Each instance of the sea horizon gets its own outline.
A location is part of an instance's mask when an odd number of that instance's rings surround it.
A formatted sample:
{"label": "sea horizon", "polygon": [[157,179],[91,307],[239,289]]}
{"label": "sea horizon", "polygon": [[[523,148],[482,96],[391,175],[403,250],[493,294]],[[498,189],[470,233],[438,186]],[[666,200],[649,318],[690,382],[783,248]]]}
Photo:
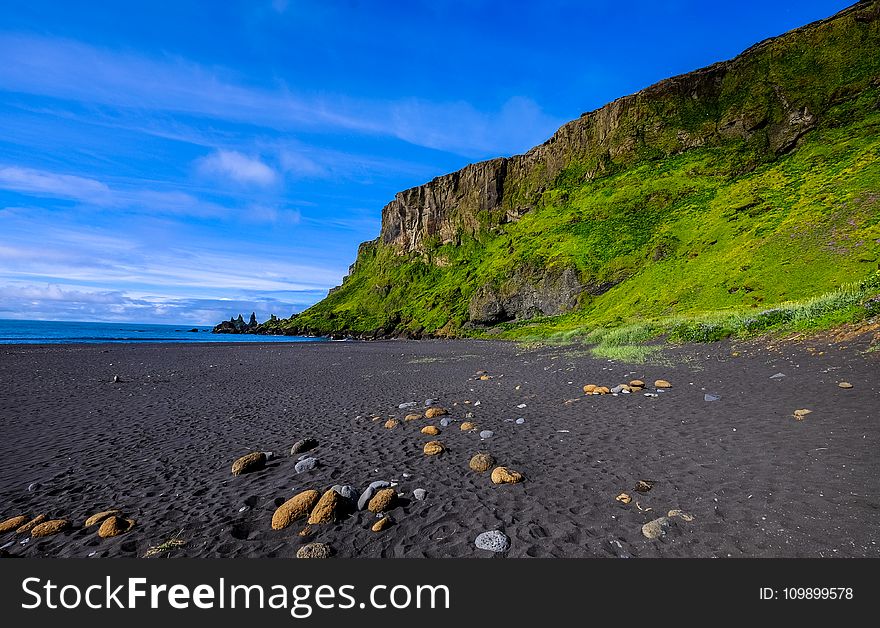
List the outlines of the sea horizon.
{"label": "sea horizon", "polygon": [[78,344],[127,343],[189,343],[234,342],[242,343],[255,342],[313,342],[327,340],[319,337],[258,335],[254,334],[213,334],[211,326],[187,324],[109,322],[8,319],[0,319],[0,344]]}

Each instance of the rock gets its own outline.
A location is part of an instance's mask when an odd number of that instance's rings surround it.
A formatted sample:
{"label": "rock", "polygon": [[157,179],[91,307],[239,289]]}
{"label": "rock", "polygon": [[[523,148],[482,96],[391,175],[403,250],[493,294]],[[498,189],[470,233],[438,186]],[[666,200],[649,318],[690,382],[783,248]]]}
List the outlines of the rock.
{"label": "rock", "polygon": [[389,516],[385,516],[372,525],[371,530],[374,532],[379,532],[387,528],[393,523],[391,518]]}
{"label": "rock", "polygon": [[426,419],[431,419],[448,414],[448,411],[444,408],[438,406],[434,406],[427,409],[424,414]]}
{"label": "rock", "polygon": [[99,528],[97,533],[100,538],[107,538],[114,537],[129,531],[135,526],[136,522],[131,519],[127,519],[113,515],[104,520]]}
{"label": "rock", "polygon": [[594,390],[592,394],[597,395],[605,395],[610,393],[611,392],[609,388],[604,386],[599,386],[594,389]]}
{"label": "rock", "polygon": [[413,495],[414,499],[418,501],[422,501],[426,499],[427,493],[426,489],[418,488],[413,491]]}
{"label": "rock", "polygon": [[808,409],[799,409],[794,411],[793,416],[799,421],[803,420],[808,414],[812,413],[812,411]]}
{"label": "rock", "polygon": [[770,376],[770,379],[781,379],[785,377],[785,374],[784,374],[780,372]]}
{"label": "rock", "polygon": [[363,510],[378,489],[389,487],[390,483],[382,480],[378,480],[371,483],[363,492],[358,500],[358,509]]}
{"label": "rock", "polygon": [[28,521],[30,518],[24,515],[19,515],[7,519],[0,524],[0,533],[3,533],[14,530],[20,527]]}
{"label": "rock", "polygon": [[482,439],[486,439],[490,438],[494,436],[494,432],[490,430],[482,430],[479,435]]}
{"label": "rock", "polygon": [[640,480],[635,484],[634,490],[641,493],[646,493],[652,489],[655,486],[656,482],[652,480]]}
{"label": "rock", "polygon": [[56,519],[43,522],[35,526],[30,533],[32,538],[38,538],[56,534],[66,529],[70,526],[70,521],[63,519]]}
{"label": "rock", "polygon": [[624,504],[629,504],[632,500],[631,496],[629,494],[625,493],[620,493],[615,499],[620,502]]}
{"label": "rock", "polygon": [[410,402],[405,402],[398,405],[398,409],[406,409],[411,408],[416,406],[418,404],[414,401]]}
{"label": "rock", "polygon": [[112,381],[114,383],[121,383],[122,381],[119,375],[114,375]]}
{"label": "rock", "polygon": [[308,524],[319,524],[330,523],[336,520],[336,514],[340,498],[340,494],[331,489],[323,494],[312,510],[308,520]]}
{"label": "rock", "polygon": [[47,519],[47,516],[44,514],[40,514],[33,519],[21,526],[15,530],[16,534],[28,534],[35,527]]}
{"label": "rock", "polygon": [[843,381],[838,384],[838,387],[844,389],[850,389],[854,387],[851,383]]}
{"label": "rock", "polygon": [[296,463],[294,469],[297,474],[309,471],[315,469],[318,464],[318,460],[313,457],[308,457],[301,460]]}
{"label": "rock", "polygon": [[668,381],[660,379],[659,379],[654,382],[654,384],[655,388],[662,389],[667,389],[672,387],[672,386]]}
{"label": "rock", "polygon": [[436,402],[436,400],[432,399],[426,399],[424,402],[424,407],[429,407],[435,404]]}
{"label": "rock", "polygon": [[513,484],[521,482],[523,480],[523,476],[519,472],[511,470],[505,467],[499,466],[492,471],[491,480],[495,484]]}
{"label": "rock", "polygon": [[636,379],[629,382],[629,386],[632,388],[644,388],[645,386],[645,382],[641,380]]}
{"label": "rock", "polygon": [[404,421],[407,422],[420,419],[422,418],[422,414],[418,413],[410,413],[412,414],[408,414],[404,417]]}
{"label": "rock", "polygon": [[43,486],[41,484],[37,482],[32,482],[34,483],[29,484],[27,488],[28,492],[34,492]]}
{"label": "rock", "polygon": [[330,557],[332,553],[330,546],[326,544],[318,542],[314,542],[301,546],[296,553],[296,557],[300,559],[325,559]]}
{"label": "rock", "polygon": [[694,520],[693,516],[679,509],[674,509],[667,512],[667,517],[671,519],[677,517],[683,520],[683,521],[690,522]]}
{"label": "rock", "polygon": [[447,418],[440,419],[440,423],[441,427],[446,427],[451,423],[451,419]]}
{"label": "rock", "polygon": [[469,431],[477,428],[475,423],[469,421],[465,421],[460,425],[460,429],[463,431]]}
{"label": "rock", "polygon": [[292,456],[297,455],[310,450],[318,446],[318,442],[316,439],[310,438],[305,438],[296,442],[292,447],[290,452]]}
{"label": "rock", "polygon": [[294,521],[307,516],[311,511],[314,505],[320,497],[320,493],[316,490],[306,490],[296,495],[279,506],[273,514],[271,526],[273,530],[280,530],[285,528]]}
{"label": "rock", "polygon": [[630,387],[625,384],[618,384],[610,389],[610,392],[614,394],[618,394],[626,392],[630,392]]}
{"label": "rock", "polygon": [[392,429],[395,427],[399,424],[398,420],[394,419],[390,419],[385,422],[384,427],[387,429]]}
{"label": "rock", "polygon": [[525,423],[525,419],[523,418],[517,418],[515,422],[517,424],[523,424]]}
{"label": "rock", "polygon": [[490,379],[490,376],[484,374],[479,377],[479,380],[484,381],[486,381]]}
{"label": "rock", "polygon": [[597,386],[597,385],[593,384],[589,384],[584,386],[583,387],[583,392],[586,394],[591,394],[596,390]]}
{"label": "rock", "polygon": [[370,512],[378,513],[388,511],[396,497],[396,491],[392,488],[385,488],[378,491],[369,501],[367,508]]}
{"label": "rock", "polygon": [[641,529],[643,535],[647,538],[653,540],[664,537],[669,528],[669,521],[667,517],[661,517],[644,524]]}
{"label": "rock", "polygon": [[354,501],[358,498],[356,490],[353,486],[347,485],[340,485],[336,484],[331,489],[340,495],[342,497]]}
{"label": "rock", "polygon": [[721,398],[719,395],[711,394],[707,394],[709,393],[705,394],[704,395],[704,401],[711,402],[717,401]]}
{"label": "rock", "polygon": [[423,449],[424,454],[430,456],[438,455],[444,452],[445,448],[443,444],[439,441],[431,441],[426,443]]}
{"label": "rock", "polygon": [[423,434],[435,436],[440,434],[440,430],[434,426],[427,426],[421,429],[421,433]]}
{"label": "rock", "polygon": [[510,546],[509,538],[502,532],[498,530],[493,530],[480,533],[475,540],[475,546],[479,549],[499,553],[507,551]]}
{"label": "rock", "polygon": [[121,516],[122,512],[117,509],[113,509],[100,512],[91,516],[85,521],[84,526],[87,528],[102,522],[106,519],[112,516]]}
{"label": "rock", "polygon": [[264,468],[266,461],[266,455],[262,452],[253,452],[241,457],[234,462],[232,466],[232,475],[237,476],[246,473],[252,472]]}
{"label": "rock", "polygon": [[484,473],[494,466],[496,461],[493,456],[487,453],[477,453],[469,460],[469,467],[474,471],[480,473]]}

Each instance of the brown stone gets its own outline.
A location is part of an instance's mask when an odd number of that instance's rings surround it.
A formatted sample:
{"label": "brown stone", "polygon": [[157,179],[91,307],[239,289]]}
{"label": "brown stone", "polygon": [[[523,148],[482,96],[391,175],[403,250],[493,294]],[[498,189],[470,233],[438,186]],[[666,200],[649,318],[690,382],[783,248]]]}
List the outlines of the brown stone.
{"label": "brown stone", "polygon": [[631,496],[629,494],[625,493],[620,493],[615,499],[620,502],[624,504],[629,504],[632,500]]}
{"label": "brown stone", "polygon": [[331,489],[324,493],[312,510],[308,520],[308,524],[321,524],[334,522],[336,518],[336,511],[339,505],[340,495],[335,491]]}
{"label": "brown stone", "polygon": [[322,559],[329,558],[332,552],[331,547],[323,543],[316,542],[304,545],[297,550],[296,557],[302,559]]}
{"label": "brown stone", "polygon": [[421,433],[423,434],[435,436],[440,434],[440,430],[436,427],[432,425],[425,427],[421,429]]}
{"label": "brown stone", "polygon": [[429,407],[425,412],[425,418],[431,419],[448,414],[448,412],[445,408],[439,407]]}
{"label": "brown stone", "polygon": [[385,422],[384,427],[387,429],[392,429],[398,425],[399,421],[395,419],[390,419]]}
{"label": "brown stone", "polygon": [[850,389],[854,387],[851,383],[843,381],[838,384],[838,387],[844,389]]}
{"label": "brown stone", "polygon": [[591,394],[594,392],[597,387],[597,385],[593,384],[588,384],[583,387],[583,390],[585,394]]}
{"label": "brown stone", "polygon": [[266,455],[262,452],[253,452],[241,457],[234,462],[232,466],[232,474],[236,476],[261,469],[265,466],[266,460]]}
{"label": "brown stone", "polygon": [[793,416],[799,421],[803,420],[808,414],[812,413],[812,411],[808,409],[799,409],[794,411]]}
{"label": "brown stone", "polygon": [[486,472],[495,465],[495,461],[494,457],[486,453],[478,453],[473,456],[469,462],[469,467],[474,471],[480,473]]}
{"label": "brown stone", "polygon": [[666,517],[661,517],[646,523],[642,527],[642,534],[647,538],[653,540],[663,537],[669,528],[669,519]]}
{"label": "brown stone", "polygon": [[407,414],[404,419],[407,422],[420,419],[422,418],[422,414],[418,413],[410,413],[412,414]]}
{"label": "brown stone", "polygon": [[666,389],[673,387],[672,386],[668,381],[660,379],[659,379],[654,382],[654,386],[657,388]]}
{"label": "brown stone", "polygon": [[390,517],[386,516],[372,525],[371,530],[374,532],[379,532],[385,529],[391,525],[392,521]]}
{"label": "brown stone", "polygon": [[0,523],[0,533],[2,533],[14,530],[18,528],[28,521],[30,518],[24,515],[18,515],[10,518]]}
{"label": "brown stone", "polygon": [[640,480],[635,484],[634,490],[641,493],[646,493],[650,491],[654,486],[656,482],[652,480]]}
{"label": "brown stone", "polygon": [[521,482],[523,480],[523,476],[519,472],[511,470],[505,467],[501,466],[495,468],[492,472],[491,479],[494,484],[512,484]]}
{"label": "brown stone", "polygon": [[645,382],[641,380],[636,379],[629,382],[629,386],[635,388],[644,388],[645,386]]}
{"label": "brown stone", "polygon": [[112,515],[104,520],[98,530],[98,536],[102,538],[107,538],[114,537],[129,531],[134,527],[136,522],[131,519],[125,519],[116,515]]}
{"label": "brown stone", "polygon": [[460,429],[463,431],[467,431],[475,429],[477,427],[475,423],[469,421],[465,421],[460,425]]}
{"label": "brown stone", "polygon": [[316,490],[306,490],[296,495],[279,506],[273,514],[271,527],[275,530],[279,530],[285,528],[294,521],[308,515],[317,501],[320,497],[320,493]]}
{"label": "brown stone", "polygon": [[379,490],[370,500],[367,507],[370,512],[377,513],[384,512],[389,510],[396,497],[396,491],[392,488],[384,488],[386,489]]}
{"label": "brown stone", "polygon": [[44,537],[56,534],[66,529],[70,526],[70,521],[63,519],[59,519],[55,520],[50,520],[39,524],[31,530],[31,536],[34,538]]}
{"label": "brown stone", "polygon": [[593,392],[593,394],[605,395],[610,393],[610,389],[608,387],[604,386],[597,386]]}
{"label": "brown stone", "polygon": [[84,527],[90,527],[94,525],[102,522],[106,519],[112,516],[119,516],[122,514],[120,510],[114,509],[100,512],[88,518],[85,522]]}
{"label": "brown stone", "polygon": [[445,448],[443,444],[439,441],[431,441],[426,443],[423,449],[424,454],[430,456],[438,455],[444,452]]}
{"label": "brown stone", "polygon": [[490,376],[483,374],[485,375],[482,375],[478,378],[482,381],[485,381],[490,379]]}
{"label": "brown stone", "polygon": [[16,534],[25,534],[29,533],[35,527],[47,519],[47,516],[44,514],[40,514],[33,519],[16,529]]}

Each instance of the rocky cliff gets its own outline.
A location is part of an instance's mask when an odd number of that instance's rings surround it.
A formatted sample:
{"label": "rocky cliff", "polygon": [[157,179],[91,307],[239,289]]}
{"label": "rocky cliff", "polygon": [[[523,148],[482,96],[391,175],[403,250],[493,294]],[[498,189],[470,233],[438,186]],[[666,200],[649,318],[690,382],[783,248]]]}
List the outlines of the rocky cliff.
{"label": "rocky cliff", "polygon": [[[380,237],[362,245],[345,281],[323,301],[299,316],[277,323],[274,330],[345,331],[384,333],[454,333],[471,326],[594,310],[635,276],[700,255],[703,224],[687,222],[702,211],[705,221],[752,219],[761,227],[756,235],[776,246],[789,219],[812,219],[802,206],[805,179],[785,166],[797,163],[806,140],[829,142],[848,149],[813,162],[815,171],[855,214],[875,211],[877,202],[849,196],[847,190],[873,184],[874,166],[863,161],[877,108],[877,88],[880,78],[880,2],[863,1],[831,17],[757,44],[731,60],[669,79],[619,99],[562,126],[549,140],[524,154],[476,163],[398,194],[383,210]],[[713,269],[731,274],[737,284],[757,283],[760,287],[731,285],[706,305],[736,306],[806,294],[824,288],[824,275],[789,291],[775,287],[777,282],[755,281],[736,262],[747,242],[741,225],[714,240],[731,239]],[[864,239],[871,225],[861,219],[828,226],[822,217],[822,227]],[[659,300],[670,312],[701,284],[693,282]],[[630,313],[652,314],[658,304],[639,298]],[[847,260],[843,274],[854,278],[867,269]],[[851,161],[850,179],[841,179],[840,168]]]}

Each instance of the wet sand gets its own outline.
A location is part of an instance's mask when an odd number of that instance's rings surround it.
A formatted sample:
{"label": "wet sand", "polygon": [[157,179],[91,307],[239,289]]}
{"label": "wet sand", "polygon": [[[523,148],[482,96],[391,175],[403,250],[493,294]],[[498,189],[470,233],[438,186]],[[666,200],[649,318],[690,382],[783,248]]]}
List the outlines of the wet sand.
{"label": "wet sand", "polygon": [[[1,346],[0,355],[0,521],[19,514],[69,518],[74,527],[55,536],[26,540],[28,535],[0,534],[0,542],[13,557],[136,557],[176,535],[186,543],[160,555],[172,557],[292,557],[303,543],[323,541],[340,557],[675,557],[880,556],[880,355],[856,343],[830,346],[818,341],[768,347],[722,343],[668,350],[664,364],[630,365],[597,359],[574,347],[524,349],[514,344],[476,341],[391,341],[297,344]],[[396,524],[379,533],[369,530],[377,515],[358,510],[300,536],[305,520],[277,532],[269,526],[277,505],[300,491],[350,483],[360,491],[374,480],[395,481],[401,496],[390,513]],[[132,532],[104,540],[82,524],[89,515],[116,507],[138,522]],[[611,386],[634,379],[670,381],[673,387],[648,398],[643,393],[585,397],[581,387],[589,383]],[[471,455],[485,451],[526,478],[521,484],[497,485],[467,467]],[[449,410],[451,425],[440,428],[439,418],[404,422],[399,403],[432,399]],[[305,436],[317,439],[318,468],[297,475],[290,445]],[[235,458],[254,450],[275,452],[264,470],[233,477],[229,469]],[[499,528],[510,538],[510,551],[499,555],[473,547],[477,534]],[[678,508],[693,519],[674,518],[665,538],[648,540],[640,526]],[[424,456],[422,445],[437,438],[448,448],[441,456]],[[647,494],[632,490],[639,479],[656,482]],[[419,433],[429,423],[442,429],[436,438]],[[459,430],[469,411],[478,431]],[[791,414],[802,407],[813,411],[800,422]],[[402,420],[393,430],[382,427],[390,416]],[[424,502],[412,498],[416,487],[428,491]],[[614,500],[623,491],[634,498],[628,505]],[[484,441],[478,432],[487,428],[495,434]]]}

